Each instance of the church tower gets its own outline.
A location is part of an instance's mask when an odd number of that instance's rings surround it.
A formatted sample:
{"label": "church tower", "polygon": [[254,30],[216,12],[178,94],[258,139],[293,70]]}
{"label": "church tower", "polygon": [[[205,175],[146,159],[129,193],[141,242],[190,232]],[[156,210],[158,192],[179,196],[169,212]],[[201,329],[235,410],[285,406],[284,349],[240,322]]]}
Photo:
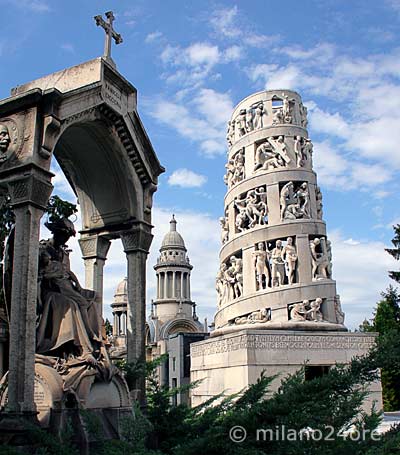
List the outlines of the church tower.
{"label": "church tower", "polygon": [[153,303],[153,307],[154,315],[162,324],[178,317],[190,319],[197,322],[197,317],[195,311],[195,303],[191,301],[190,279],[191,271],[193,267],[190,263],[187,252],[184,240],[176,228],[177,222],[173,214],[170,224],[170,228],[164,237],[160,250],[160,255],[154,268],[156,272],[157,280],[157,296]]}

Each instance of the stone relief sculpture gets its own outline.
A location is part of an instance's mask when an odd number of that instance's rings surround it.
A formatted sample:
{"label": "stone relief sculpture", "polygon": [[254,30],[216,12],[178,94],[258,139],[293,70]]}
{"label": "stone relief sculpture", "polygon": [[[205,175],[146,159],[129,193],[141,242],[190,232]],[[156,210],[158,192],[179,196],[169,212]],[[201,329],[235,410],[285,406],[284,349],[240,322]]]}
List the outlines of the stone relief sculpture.
{"label": "stone relief sculpture", "polygon": [[317,219],[322,220],[323,218],[323,205],[322,200],[323,198],[322,193],[319,186],[317,186],[316,189],[316,205],[317,215]]}
{"label": "stone relief sculpture", "polygon": [[299,209],[301,214],[301,218],[309,218],[311,217],[310,210],[310,197],[308,188],[308,184],[305,182],[300,185],[300,187],[298,190],[295,194],[295,199],[297,199],[297,203],[299,204]]}
{"label": "stone relief sculpture", "polygon": [[246,195],[243,199],[236,198],[234,202],[236,209],[237,207],[238,212],[235,219],[235,225],[240,232],[250,229],[258,225],[263,225],[267,224],[266,218],[268,213],[268,209],[266,200],[267,194],[264,187],[260,187],[260,188],[248,191]]}
{"label": "stone relief sculpture", "polygon": [[286,245],[283,247],[281,255],[282,259],[284,262],[286,275],[288,279],[288,284],[290,285],[294,283],[295,279],[296,264],[298,258],[296,249],[293,244],[293,238],[288,236]]}
{"label": "stone relief sculpture", "polygon": [[275,125],[285,123],[292,123],[293,118],[292,111],[293,101],[295,100],[289,100],[288,96],[284,94],[282,94],[282,106],[274,109],[272,124]]}
{"label": "stone relief sculpture", "polygon": [[304,139],[300,136],[296,136],[294,142],[294,150],[296,158],[296,167],[299,168],[304,167],[309,157],[308,158],[309,150],[309,143],[307,139]]}
{"label": "stone relief sculpture", "polygon": [[282,188],[280,194],[281,217],[281,221],[309,218],[311,217],[310,210],[310,197],[307,182],[300,184],[296,192],[293,182],[287,182]]}
{"label": "stone relief sculpture", "polygon": [[331,277],[329,272],[331,266],[327,250],[326,248],[325,239],[314,238],[316,239],[310,241],[310,246],[312,265],[312,278],[314,281],[323,279],[327,279]]}
{"label": "stone relief sculpture", "polygon": [[254,117],[254,129],[259,129],[263,128],[263,116],[265,115],[264,106],[263,102],[259,102],[255,107],[254,112],[255,110]]}
{"label": "stone relief sculpture", "polygon": [[228,162],[225,166],[227,170],[224,179],[224,183],[230,188],[241,181],[245,178],[245,158],[244,151],[242,150],[236,154],[233,158],[228,160]]}
{"label": "stone relief sculpture", "polygon": [[307,107],[300,103],[299,107],[300,115],[300,123],[302,127],[307,128],[308,124],[307,113]]}
{"label": "stone relief sculpture", "polygon": [[253,252],[254,264],[256,274],[257,290],[266,289],[269,285],[270,278],[269,267],[269,251],[267,251],[264,242],[260,242],[258,245],[258,249]]}
{"label": "stone relief sculpture", "polygon": [[254,112],[252,108],[250,108],[246,110],[246,131],[247,133],[252,131],[254,128],[253,122],[254,116]]}
{"label": "stone relief sculpture", "polygon": [[320,297],[311,302],[311,304],[309,300],[304,300],[301,302],[291,305],[289,310],[290,314],[290,320],[303,322],[306,321],[323,322],[324,320],[321,308],[323,301]]}
{"label": "stone relief sculpture", "polygon": [[261,169],[265,170],[274,169],[285,166],[285,162],[279,153],[278,153],[273,150],[268,142],[259,145],[256,149],[255,156],[255,162],[254,171]]}
{"label": "stone relief sculpture", "polygon": [[219,218],[219,219],[221,227],[221,243],[223,244],[227,242],[229,237],[229,228],[228,217],[226,216],[222,217]]}
{"label": "stone relief sculpture", "polygon": [[334,299],[334,306],[336,318],[336,322],[339,324],[344,324],[345,317],[345,313],[342,310],[341,304],[340,297],[339,295],[336,295]]}
{"label": "stone relief sculpture", "polygon": [[273,151],[280,156],[285,163],[286,164],[290,164],[291,160],[287,152],[287,148],[284,137],[283,135],[277,137],[277,140],[273,137],[269,137],[268,136],[267,141],[271,146]]}
{"label": "stone relief sculpture", "polygon": [[282,286],[284,283],[284,276],[285,278],[284,269],[285,264],[282,257],[283,247],[282,240],[276,240],[276,244],[271,253],[271,283],[272,287]]}
{"label": "stone relief sculpture", "polygon": [[309,139],[303,138],[303,150],[302,150],[305,161],[307,161],[310,168],[312,168],[313,145],[311,140]]}
{"label": "stone relief sculpture", "polygon": [[306,319],[306,305],[309,301],[305,300],[302,302],[296,303],[291,306],[290,311],[290,319],[294,321],[305,321]]}
{"label": "stone relief sculpture", "polygon": [[271,316],[270,311],[269,309],[261,309],[263,310],[258,310],[253,312],[248,315],[235,318],[234,323],[236,325],[248,324],[263,323],[267,322],[271,320]]}
{"label": "stone relief sculpture", "polygon": [[228,279],[230,286],[231,291],[230,295],[234,299],[239,298],[243,293],[243,276],[242,263],[242,259],[235,256],[230,256],[230,266],[227,271]]}
{"label": "stone relief sculpture", "polygon": [[238,116],[236,119],[236,126],[238,131],[239,137],[241,137],[246,134],[246,109],[241,109]]}
{"label": "stone relief sculpture", "polygon": [[228,143],[228,145],[229,149],[233,145],[235,137],[235,122],[233,121],[228,121],[226,138]]}
{"label": "stone relief sculpture", "polygon": [[75,230],[73,224],[70,220],[64,218],[54,222],[47,222],[46,226],[53,234],[53,239],[40,241],[39,258],[38,321],[36,337],[36,351],[38,360],[57,369],[64,379],[64,388],[76,389],[84,376],[100,375],[103,379],[111,379],[112,369],[102,338],[100,320],[97,308],[96,296],[94,291],[83,289],[74,273],[70,269],[68,253],[65,245],[69,238],[75,235]]}
{"label": "stone relief sculpture", "polygon": [[311,302],[309,306],[310,306],[309,310],[307,310],[307,319],[312,321],[319,322],[323,321],[323,316],[321,310],[322,299],[318,297],[315,301]]}
{"label": "stone relief sculpture", "polygon": [[229,288],[227,276],[227,265],[224,263],[222,263],[216,277],[216,289],[218,296],[218,306],[220,307],[222,306],[228,301],[229,297]]}
{"label": "stone relief sculpture", "polygon": [[0,163],[6,160],[7,158],[7,153],[11,140],[10,134],[7,126],[3,124],[0,124]]}

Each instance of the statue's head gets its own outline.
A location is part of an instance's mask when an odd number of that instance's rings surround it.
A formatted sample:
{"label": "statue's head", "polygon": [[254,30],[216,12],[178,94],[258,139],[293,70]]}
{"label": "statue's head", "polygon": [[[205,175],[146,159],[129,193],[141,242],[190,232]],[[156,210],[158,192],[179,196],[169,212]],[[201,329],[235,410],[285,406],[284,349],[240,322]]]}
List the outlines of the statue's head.
{"label": "statue's head", "polygon": [[293,238],[292,237],[288,237],[287,239],[287,243],[288,245],[292,245],[293,243]]}
{"label": "statue's head", "polygon": [[265,248],[264,249],[264,244],[265,243],[261,242],[259,243],[258,244],[258,249],[260,250],[264,250]]}
{"label": "statue's head", "polygon": [[73,222],[68,219],[64,217],[52,222],[46,222],[45,225],[52,233],[55,239],[61,244],[65,244],[71,236],[75,236],[76,233]]}
{"label": "statue's head", "polygon": [[7,150],[10,144],[11,140],[8,128],[5,124],[0,124],[0,152],[5,153]]}

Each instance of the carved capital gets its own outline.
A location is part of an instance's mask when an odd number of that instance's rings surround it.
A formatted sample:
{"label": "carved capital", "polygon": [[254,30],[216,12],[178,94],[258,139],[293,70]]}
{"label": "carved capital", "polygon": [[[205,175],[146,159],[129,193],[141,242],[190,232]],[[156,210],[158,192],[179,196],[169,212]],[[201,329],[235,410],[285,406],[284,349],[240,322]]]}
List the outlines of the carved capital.
{"label": "carved capital", "polygon": [[107,259],[107,254],[110,247],[111,242],[107,239],[103,237],[99,236],[89,236],[78,239],[81,250],[83,259],[95,258],[104,259]]}
{"label": "carved capital", "polygon": [[11,199],[11,204],[15,207],[21,205],[31,204],[43,210],[46,208],[48,201],[53,189],[53,185],[49,182],[37,177],[34,175],[29,175],[7,182]]}
{"label": "carved capital", "polygon": [[124,250],[127,253],[138,251],[148,253],[153,237],[150,231],[150,226],[146,225],[140,225],[132,228],[131,230],[121,233],[121,239],[123,244]]}

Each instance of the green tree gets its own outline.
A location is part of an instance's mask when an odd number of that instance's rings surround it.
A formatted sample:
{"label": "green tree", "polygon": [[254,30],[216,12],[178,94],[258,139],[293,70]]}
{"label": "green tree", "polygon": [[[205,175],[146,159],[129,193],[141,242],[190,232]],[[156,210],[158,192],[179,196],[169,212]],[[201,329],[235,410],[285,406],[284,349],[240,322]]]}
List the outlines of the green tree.
{"label": "green tree", "polygon": [[[400,224],[396,224],[398,225],[394,226],[395,235],[392,241],[394,248],[389,248],[385,249],[387,252],[397,260],[400,260]],[[400,283],[400,271],[390,271],[389,274],[390,278],[391,278],[397,282]]]}

